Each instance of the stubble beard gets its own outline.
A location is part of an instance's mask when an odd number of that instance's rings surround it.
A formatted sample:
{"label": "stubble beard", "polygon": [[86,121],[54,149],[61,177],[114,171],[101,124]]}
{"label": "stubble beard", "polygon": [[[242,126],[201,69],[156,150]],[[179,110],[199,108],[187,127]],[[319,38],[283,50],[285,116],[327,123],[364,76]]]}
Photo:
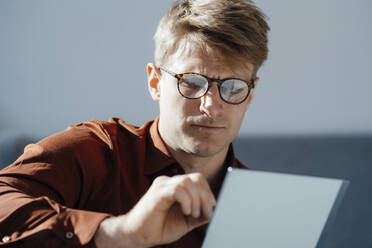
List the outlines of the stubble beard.
{"label": "stubble beard", "polygon": [[197,157],[204,158],[212,157],[218,154],[224,150],[229,146],[228,142],[224,142],[220,140],[216,141],[213,138],[213,134],[184,134],[182,138],[183,140],[183,147],[180,147],[180,150],[185,154]]}

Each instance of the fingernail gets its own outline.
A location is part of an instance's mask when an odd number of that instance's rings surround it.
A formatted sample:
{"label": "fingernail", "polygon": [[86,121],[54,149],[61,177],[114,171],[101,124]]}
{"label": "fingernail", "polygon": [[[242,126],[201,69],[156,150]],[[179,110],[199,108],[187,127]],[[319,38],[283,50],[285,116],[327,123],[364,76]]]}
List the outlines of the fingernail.
{"label": "fingernail", "polygon": [[191,208],[189,207],[187,208],[186,209],[186,213],[184,214],[189,215],[191,214]]}
{"label": "fingernail", "polygon": [[200,216],[200,210],[198,209],[197,208],[194,212],[194,218],[199,218]]}

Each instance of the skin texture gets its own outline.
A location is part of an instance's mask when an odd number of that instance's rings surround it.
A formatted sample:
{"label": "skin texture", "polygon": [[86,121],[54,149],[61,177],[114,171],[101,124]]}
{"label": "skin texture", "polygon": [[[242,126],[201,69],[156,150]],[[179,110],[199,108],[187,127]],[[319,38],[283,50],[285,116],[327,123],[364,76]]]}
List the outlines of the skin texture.
{"label": "skin texture", "polygon": [[[216,201],[212,191],[215,179],[220,171],[227,154],[229,146],[233,139],[237,135],[245,113],[252,99],[253,91],[246,101],[238,105],[229,104],[220,99],[217,84],[213,82],[210,89],[204,97],[192,100],[182,97],[177,90],[177,79],[163,72],[153,64],[148,64],[147,68],[149,92],[154,100],[159,103],[160,109],[159,131],[161,136],[170,152],[185,170],[186,174],[172,177],[163,176],[156,178],[150,188],[129,213],[104,220],[97,231],[94,239],[97,247],[148,247],[172,242],[180,238],[195,228],[209,222]],[[232,77],[250,81],[252,76],[252,66],[238,67],[232,69],[216,58],[193,52],[173,55],[165,67],[174,73],[195,72],[203,74],[211,78],[221,79]],[[255,79],[255,84],[259,81]]]}

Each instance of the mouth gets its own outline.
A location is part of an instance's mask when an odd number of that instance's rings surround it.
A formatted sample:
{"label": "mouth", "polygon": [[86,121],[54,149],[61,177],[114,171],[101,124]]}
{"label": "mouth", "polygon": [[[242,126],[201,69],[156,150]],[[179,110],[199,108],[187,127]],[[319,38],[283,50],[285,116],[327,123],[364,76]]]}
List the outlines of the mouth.
{"label": "mouth", "polygon": [[207,131],[217,131],[225,129],[225,126],[221,125],[211,124],[192,124],[191,127],[202,130]]}

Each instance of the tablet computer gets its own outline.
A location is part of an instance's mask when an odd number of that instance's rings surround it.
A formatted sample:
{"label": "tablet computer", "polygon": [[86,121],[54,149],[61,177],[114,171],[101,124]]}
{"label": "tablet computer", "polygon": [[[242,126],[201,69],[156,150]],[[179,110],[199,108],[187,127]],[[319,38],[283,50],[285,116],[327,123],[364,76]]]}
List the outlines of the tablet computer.
{"label": "tablet computer", "polygon": [[236,248],[242,247],[257,248],[308,248],[321,247],[321,235],[331,225],[332,219],[348,185],[348,181],[340,179],[335,179],[307,176],[229,168],[222,187],[213,216],[208,228],[202,248],[211,248],[227,247]]}

